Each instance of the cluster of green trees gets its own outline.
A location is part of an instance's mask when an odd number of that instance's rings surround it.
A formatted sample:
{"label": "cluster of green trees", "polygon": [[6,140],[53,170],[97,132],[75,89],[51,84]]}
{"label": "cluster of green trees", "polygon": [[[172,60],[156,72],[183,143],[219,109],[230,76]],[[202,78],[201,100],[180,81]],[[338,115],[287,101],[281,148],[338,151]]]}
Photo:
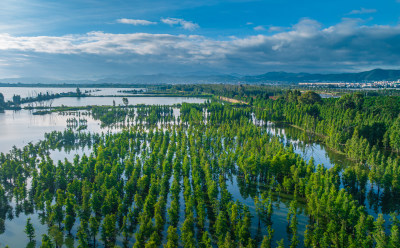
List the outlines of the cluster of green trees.
{"label": "cluster of green trees", "polygon": [[128,115],[133,118],[134,113],[131,109],[131,111],[117,107],[99,106],[94,106],[91,110],[92,115],[95,120],[100,120],[103,126],[109,126],[112,124],[120,122],[125,122],[127,114]]}
{"label": "cluster of green trees", "polygon": [[211,94],[217,96],[222,96],[232,98],[250,103],[252,103],[255,96],[261,96],[266,99],[274,96],[284,94],[285,90],[282,86],[251,85],[233,84],[192,84],[188,85],[174,85],[168,90],[174,92],[183,92],[195,94],[205,94],[203,93]]}
{"label": "cluster of green trees", "polygon": [[365,179],[369,178],[371,183],[379,188],[384,188],[386,192],[398,193],[400,189],[398,176],[400,171],[399,164],[400,132],[400,98],[395,96],[370,96],[366,97],[359,93],[345,95],[340,98],[321,99],[313,92],[303,92],[288,90],[286,95],[276,100],[258,98],[253,105],[257,118],[267,121],[281,121],[299,127],[310,133],[314,133],[322,137],[328,146],[345,154],[358,163],[358,168],[354,170],[359,185],[365,185]]}
{"label": "cluster of green trees", "polygon": [[72,129],[67,129],[63,131],[54,131],[50,133],[45,133],[45,139],[37,144],[41,150],[49,152],[49,150],[59,149],[70,150],[75,148],[79,148],[90,147],[94,144],[98,143],[103,139],[102,135],[98,133],[82,132],[76,132]]}
{"label": "cluster of green trees", "polygon": [[159,122],[165,123],[172,122],[176,122],[172,107],[164,105],[153,105],[151,106],[141,106],[136,108],[137,118],[136,117],[136,122],[140,124],[154,125],[158,123]]}
{"label": "cluster of green trees", "polygon": [[[281,143],[279,138],[269,136],[264,127],[253,124],[252,107],[236,108],[227,104],[212,103],[208,105],[184,104],[181,109],[182,123],[160,129],[138,124],[115,134],[93,134],[69,131],[47,133],[46,139],[36,145],[30,144],[22,149],[14,148],[9,154],[0,154],[0,224],[14,215],[36,213],[49,232],[42,237],[35,237],[35,223],[28,222],[25,229],[30,243],[41,238],[41,247],[60,247],[64,244],[70,246],[75,241],[79,247],[97,246],[112,247],[119,245],[125,247],[268,247],[300,247],[398,247],[399,241],[399,222],[395,213],[388,225],[381,215],[376,219],[368,214],[365,207],[346,189],[341,189],[343,183],[349,188],[358,186],[351,183],[351,172],[343,172],[339,166],[328,169],[304,160],[293,151],[293,147]],[[288,239],[277,242],[273,226],[274,203],[283,196],[289,199],[286,223],[287,229]],[[72,161],[65,160],[54,163],[48,155],[49,149],[70,145],[89,145],[93,147],[92,154],[77,157]],[[249,197],[254,199],[256,212],[236,199],[228,186],[234,180],[244,200]],[[300,207],[304,208],[309,221],[303,239],[298,230]],[[158,107],[148,107],[141,110],[148,115]],[[159,112],[171,115],[170,109],[166,108]],[[165,118],[161,115],[156,115],[158,120]],[[251,231],[257,225],[257,234]],[[10,205],[11,200],[16,203],[14,207]],[[314,99],[311,94],[306,101]]]}
{"label": "cluster of green trees", "polygon": [[91,113],[94,119],[100,120],[103,126],[108,126],[117,125],[126,126],[139,124],[140,125],[144,124],[149,125],[156,125],[158,122],[163,123],[173,123],[177,121],[174,115],[172,106],[155,105],[151,106],[130,106],[129,107],[127,103],[124,108],[113,106],[114,107],[106,106],[95,106],[91,109]]}

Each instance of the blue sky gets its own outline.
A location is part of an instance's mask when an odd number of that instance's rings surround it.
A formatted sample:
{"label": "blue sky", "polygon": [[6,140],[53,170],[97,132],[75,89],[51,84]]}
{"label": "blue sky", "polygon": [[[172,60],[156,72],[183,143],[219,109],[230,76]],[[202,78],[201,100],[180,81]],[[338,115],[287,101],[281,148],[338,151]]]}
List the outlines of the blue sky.
{"label": "blue sky", "polygon": [[319,1],[267,0],[263,1],[239,0],[194,1],[80,0],[53,1],[45,0],[1,0],[0,8],[0,78],[15,77],[46,77],[62,79],[92,79],[113,76],[166,73],[181,74],[199,73],[220,74],[230,73],[257,74],[270,71],[317,72],[323,73],[367,70],[374,68],[389,68],[400,69],[400,0],[353,0]]}

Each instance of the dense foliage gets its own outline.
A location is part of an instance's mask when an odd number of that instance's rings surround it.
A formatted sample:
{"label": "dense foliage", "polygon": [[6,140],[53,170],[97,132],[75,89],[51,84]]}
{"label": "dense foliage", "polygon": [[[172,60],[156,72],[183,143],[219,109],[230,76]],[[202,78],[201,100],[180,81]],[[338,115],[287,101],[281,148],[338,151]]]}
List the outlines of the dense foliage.
{"label": "dense foliage", "polygon": [[[221,85],[175,85],[165,88],[173,92],[185,91],[189,94],[212,94],[244,101],[249,104],[234,104],[215,102],[202,104],[182,104],[179,108],[168,106],[130,106],[126,98],[123,106],[99,106],[90,108],[85,114],[101,121],[103,126],[124,126],[123,132],[95,134],[83,131],[87,121],[81,117],[81,112],[67,120],[68,130],[48,133],[43,141],[19,149],[15,147],[7,154],[0,153],[0,233],[5,231],[6,221],[22,214],[39,216],[40,224],[47,227],[45,236],[37,236],[38,224],[28,218],[24,229],[29,247],[117,247],[321,247],[400,247],[398,212],[400,205],[397,200],[400,195],[400,100],[394,96],[365,96],[359,93],[345,95],[340,98],[323,99],[313,91],[285,90],[271,86]],[[264,126],[269,121],[288,124],[298,128],[307,139],[319,138],[331,148],[353,160],[352,166],[336,165],[329,169],[315,164],[313,159],[306,161],[294,151],[294,147],[269,133]],[[90,147],[90,154],[78,155],[71,161],[66,160],[54,162],[50,155],[52,149],[67,149]],[[386,215],[371,216],[366,207],[366,196],[370,207]],[[286,235],[282,240],[282,222],[286,228]]]}
{"label": "dense foliage", "polygon": [[[213,247],[281,247],[285,244],[291,247],[305,246],[310,247],[397,247],[399,222],[394,214],[388,232],[385,227],[385,221],[381,215],[375,220],[349,191],[340,186],[349,182],[346,171],[343,175],[337,166],[329,170],[311,161],[307,163],[293,151],[293,147],[282,144],[278,138],[270,136],[263,127],[253,124],[251,107],[241,108],[215,103],[204,106],[194,104],[184,104],[181,109],[181,122],[161,128],[138,124],[117,134],[91,134],[69,130],[64,132],[54,132],[47,135],[45,140],[35,145],[31,144],[20,150],[15,148],[8,154],[0,154],[0,224],[14,215],[38,213],[42,223],[48,226],[48,233],[41,238],[41,247],[58,247],[76,242],[79,247],[100,246],[113,247],[117,244],[124,247]],[[93,147],[91,155],[76,156],[73,161],[61,161],[54,163],[48,154],[50,148],[88,145]],[[276,242],[272,216],[276,207],[273,202],[286,201],[288,239]],[[252,211],[247,205],[237,200],[229,189],[231,182],[237,183],[241,194],[254,199],[256,211]],[[299,215],[307,215],[308,223],[305,233],[298,235]],[[35,242],[35,227],[28,221],[25,229],[31,245]],[[136,113],[147,116],[157,112],[158,107],[144,107]],[[171,109],[165,108],[153,117],[159,121],[171,113]],[[107,116],[110,110],[94,110],[102,116]],[[256,234],[250,230],[259,222]],[[305,212],[299,211],[300,207],[305,208]],[[309,95],[307,102],[315,96]]]}

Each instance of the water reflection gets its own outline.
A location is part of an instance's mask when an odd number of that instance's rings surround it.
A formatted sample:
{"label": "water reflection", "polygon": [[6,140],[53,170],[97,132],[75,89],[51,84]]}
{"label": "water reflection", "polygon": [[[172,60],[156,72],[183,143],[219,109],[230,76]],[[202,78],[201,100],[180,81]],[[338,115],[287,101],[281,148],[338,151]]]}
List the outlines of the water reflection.
{"label": "water reflection", "polygon": [[[55,113],[44,115],[32,115],[32,111],[24,110],[16,111],[6,110],[5,113],[0,113],[0,152],[7,153],[13,146],[22,147],[31,142],[35,143],[44,138],[44,134],[53,131],[62,131],[66,128],[67,120],[72,117],[69,115],[60,115]],[[101,132],[100,121],[91,118],[87,118],[87,131],[94,132]]]}
{"label": "water reflection", "polygon": [[291,126],[280,124],[276,124],[271,122],[267,122],[265,126],[267,132],[274,136],[278,136],[281,140],[281,142],[288,145],[292,145],[296,153],[302,156],[302,158],[308,162],[312,157],[315,164],[321,164],[328,168],[332,168],[335,164],[340,165],[343,167],[349,166],[353,163],[351,160],[347,159],[345,155],[336,152],[330,149],[325,145],[323,143],[322,139],[317,136],[307,133],[297,128]]}

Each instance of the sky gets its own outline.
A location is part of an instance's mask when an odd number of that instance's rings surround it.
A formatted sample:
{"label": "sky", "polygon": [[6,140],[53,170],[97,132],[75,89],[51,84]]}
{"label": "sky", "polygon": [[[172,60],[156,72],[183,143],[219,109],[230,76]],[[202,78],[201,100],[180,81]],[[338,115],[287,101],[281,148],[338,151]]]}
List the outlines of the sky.
{"label": "sky", "polygon": [[275,71],[323,73],[355,72],[377,68],[400,69],[400,0],[257,0],[167,0],[66,0],[62,1],[46,0],[0,0],[0,78],[38,77],[60,79],[96,79],[108,77],[123,77],[131,75],[166,74],[188,75],[193,74],[229,74],[252,75]]}

